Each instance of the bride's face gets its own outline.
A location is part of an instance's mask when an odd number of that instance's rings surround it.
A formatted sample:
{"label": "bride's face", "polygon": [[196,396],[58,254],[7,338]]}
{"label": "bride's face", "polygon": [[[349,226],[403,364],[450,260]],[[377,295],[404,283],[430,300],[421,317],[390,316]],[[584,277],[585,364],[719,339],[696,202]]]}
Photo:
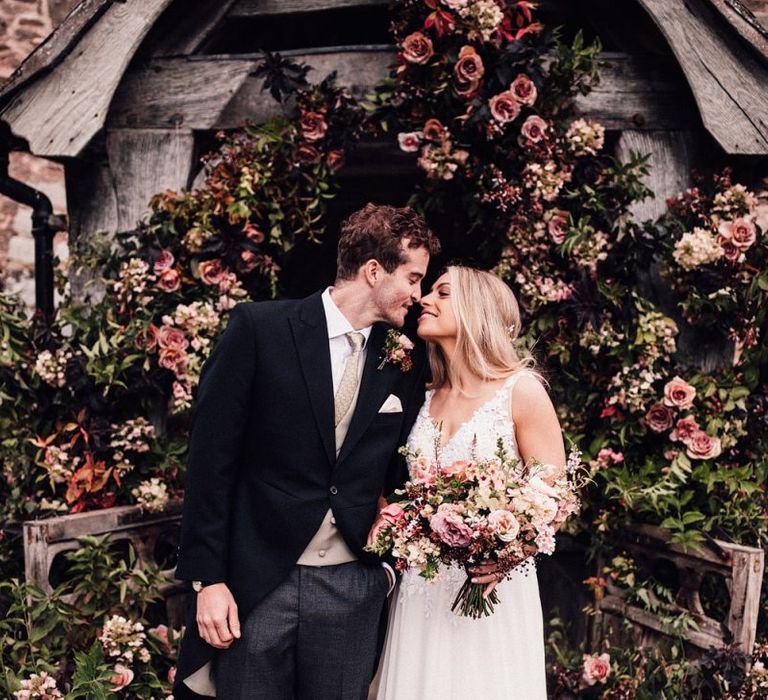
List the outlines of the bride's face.
{"label": "bride's face", "polygon": [[442,338],[455,338],[457,333],[457,323],[451,299],[451,288],[449,275],[446,273],[437,279],[429,294],[423,297],[420,302],[422,311],[418,319],[418,334],[421,339],[435,341]]}

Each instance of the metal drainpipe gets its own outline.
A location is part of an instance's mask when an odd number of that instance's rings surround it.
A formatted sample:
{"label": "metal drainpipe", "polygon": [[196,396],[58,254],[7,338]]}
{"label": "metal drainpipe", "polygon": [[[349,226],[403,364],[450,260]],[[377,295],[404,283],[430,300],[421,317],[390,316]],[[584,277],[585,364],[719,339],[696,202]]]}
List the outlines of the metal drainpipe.
{"label": "metal drainpipe", "polygon": [[53,238],[57,231],[66,230],[66,222],[63,216],[54,215],[51,202],[45,194],[9,176],[9,148],[8,141],[0,136],[0,193],[19,203],[32,207],[32,231],[35,241],[35,288],[36,310],[49,318],[53,317],[54,307]]}

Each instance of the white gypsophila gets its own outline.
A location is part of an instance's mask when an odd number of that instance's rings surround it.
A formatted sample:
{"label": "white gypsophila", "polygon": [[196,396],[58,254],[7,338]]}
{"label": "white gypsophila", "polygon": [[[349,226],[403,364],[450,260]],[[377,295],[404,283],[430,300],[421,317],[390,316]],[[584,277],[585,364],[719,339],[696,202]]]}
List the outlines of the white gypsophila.
{"label": "white gypsophila", "polygon": [[126,450],[141,453],[147,452],[150,448],[149,441],[155,437],[155,428],[145,417],[139,416],[138,417],[127,420],[120,424],[113,424],[110,426],[112,431],[112,437],[110,441],[110,447],[120,450]]}
{"label": "white gypsophila", "polygon": [[66,376],[65,371],[68,360],[74,356],[70,350],[59,349],[54,353],[48,350],[44,350],[39,353],[36,359],[34,370],[47,384],[54,387],[61,388],[65,386],[66,382]]}
{"label": "white gypsophila", "polygon": [[458,12],[461,17],[473,24],[482,35],[484,40],[488,41],[504,19],[504,14],[498,4],[492,0],[477,0],[465,3],[463,7],[458,8]]}
{"label": "white gypsophila", "polygon": [[580,156],[590,155],[595,156],[603,148],[605,131],[604,127],[596,122],[588,121],[582,118],[573,121],[566,133],[566,139],[570,149],[575,155]]}
{"label": "white gypsophila", "polygon": [[757,197],[742,184],[735,184],[723,192],[716,194],[713,201],[713,207],[712,211],[727,216],[744,212],[751,213],[758,204]]}
{"label": "white gypsophila", "polygon": [[164,510],[168,504],[169,496],[167,485],[158,478],[154,477],[146,481],[141,482],[138,487],[133,489],[132,493],[142,507],[151,512],[158,512]]}
{"label": "white gypsophila", "polygon": [[114,615],[104,623],[103,631],[98,637],[107,656],[128,664],[132,664],[135,655],[142,662],[148,662],[150,657],[148,651],[145,646],[146,638],[143,625],[138,622],[132,622],[119,615]]}
{"label": "white gypsophila", "polygon": [[155,281],[156,277],[149,270],[149,265],[144,261],[139,258],[133,258],[122,263],[118,275],[118,280],[112,283],[113,289],[117,294],[126,299],[134,299],[141,304],[146,304],[151,298],[147,291],[150,284]]}
{"label": "white gypsophila", "polygon": [[676,341],[675,339],[679,332],[677,325],[672,319],[656,311],[650,311],[640,315],[638,321],[639,329],[647,343],[647,336],[651,335],[659,342],[666,353],[670,354],[676,352]]}
{"label": "white gypsophila", "polygon": [[207,302],[196,301],[188,305],[180,304],[176,309],[172,318],[168,316],[163,317],[164,322],[171,325],[171,319],[174,324],[185,331],[190,337],[194,338],[199,335],[217,335],[220,323],[220,315],[211,303]]}
{"label": "white gypsophila", "polygon": [[55,679],[44,671],[39,674],[32,673],[28,679],[21,680],[21,689],[13,693],[16,700],[57,700],[64,697],[58,687]]}
{"label": "white gypsophila", "polygon": [[45,450],[43,462],[51,480],[55,483],[59,484],[66,483],[72,475],[79,461],[76,456],[72,461],[66,449],[55,445],[49,445]]}
{"label": "white gypsophila", "polygon": [[549,201],[556,199],[564,184],[571,180],[571,173],[559,170],[557,163],[548,160],[544,165],[534,162],[528,162],[523,171],[524,182],[527,188],[531,190],[534,197]]}
{"label": "white gypsophila", "polygon": [[723,257],[723,250],[716,238],[712,233],[700,227],[696,227],[690,232],[684,234],[674,247],[673,256],[676,262],[684,269],[690,271],[702,265],[714,262]]}

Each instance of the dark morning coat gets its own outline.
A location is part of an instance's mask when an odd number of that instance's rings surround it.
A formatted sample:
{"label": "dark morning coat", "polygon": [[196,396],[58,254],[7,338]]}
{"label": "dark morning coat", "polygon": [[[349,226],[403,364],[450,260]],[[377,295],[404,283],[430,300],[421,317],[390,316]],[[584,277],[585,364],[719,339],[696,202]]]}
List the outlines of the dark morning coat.
{"label": "dark morning coat", "polygon": [[[425,360],[419,346],[414,352],[414,367],[406,373],[390,362],[379,371],[387,329],[385,324],[375,324],[370,335],[358,402],[338,459],[335,455],[334,404],[328,336],[320,292],[302,300],[241,303],[233,309],[227,326],[202,370],[190,440],[180,546],[176,577],[183,580],[225,581],[235,597],[241,622],[252,608],[285,578],[319,527],[329,506],[333,509],[337,525],[348,546],[360,558],[375,563],[378,559],[362,550],[376,514],[377,500],[383,489],[387,495],[406,478],[404,461],[396,452],[405,441],[424,398]],[[188,620],[177,671],[177,684],[211,659],[215,650],[199,638],[193,605]],[[377,413],[390,393],[400,397],[403,413]]]}

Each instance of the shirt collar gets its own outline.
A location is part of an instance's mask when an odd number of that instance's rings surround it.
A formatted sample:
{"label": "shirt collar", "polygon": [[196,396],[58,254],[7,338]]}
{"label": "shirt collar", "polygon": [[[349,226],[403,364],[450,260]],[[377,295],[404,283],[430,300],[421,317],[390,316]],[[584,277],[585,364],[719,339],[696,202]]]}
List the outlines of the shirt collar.
{"label": "shirt collar", "polygon": [[363,334],[366,344],[370,335],[372,328],[370,325],[361,329],[354,329],[348,320],[343,314],[333,300],[330,293],[332,287],[328,287],[323,293],[321,297],[325,314],[329,340],[338,337],[350,332],[356,331]]}

